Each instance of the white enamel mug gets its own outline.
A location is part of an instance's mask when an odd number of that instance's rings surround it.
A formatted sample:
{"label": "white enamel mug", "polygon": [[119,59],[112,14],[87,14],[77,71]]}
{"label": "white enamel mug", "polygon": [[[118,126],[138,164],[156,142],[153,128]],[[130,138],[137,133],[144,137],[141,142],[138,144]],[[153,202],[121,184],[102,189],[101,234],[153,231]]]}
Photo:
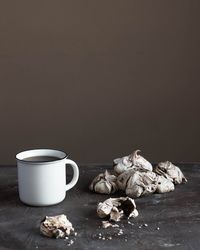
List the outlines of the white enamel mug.
{"label": "white enamel mug", "polygon": [[[32,150],[28,150],[17,154],[16,156],[18,172],[18,182],[19,196],[21,201],[29,205],[38,206],[44,206],[53,205],[59,203],[64,200],[66,195],[66,191],[70,189],[77,183],[79,176],[79,170],[77,165],[73,160],[67,159],[67,155],[63,152],[58,150],[48,149],[34,149]],[[68,184],[66,184],[66,164],[72,165],[73,171],[73,176],[71,182]],[[51,160],[47,161],[27,160],[28,159],[43,159],[40,157],[46,157]]]}

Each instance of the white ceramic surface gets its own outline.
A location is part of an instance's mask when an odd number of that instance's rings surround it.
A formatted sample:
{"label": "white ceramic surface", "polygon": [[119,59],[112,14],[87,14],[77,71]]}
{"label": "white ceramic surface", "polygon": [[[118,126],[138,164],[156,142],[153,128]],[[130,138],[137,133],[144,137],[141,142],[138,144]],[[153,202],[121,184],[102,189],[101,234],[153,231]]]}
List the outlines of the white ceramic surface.
{"label": "white ceramic surface", "polygon": [[[68,156],[63,152],[58,150],[46,149],[35,149],[22,152],[16,155],[17,164],[18,172],[18,182],[19,196],[21,201],[29,205],[38,206],[46,206],[56,204],[64,200],[66,195],[66,191],[70,189],[77,183],[79,176],[79,170],[77,164],[73,161],[66,158]],[[59,159],[54,161],[46,162],[35,162],[25,161],[24,159],[28,157],[32,157],[35,156],[47,156],[58,157]],[[70,183],[66,185],[66,164],[70,164],[73,169],[73,177]]]}

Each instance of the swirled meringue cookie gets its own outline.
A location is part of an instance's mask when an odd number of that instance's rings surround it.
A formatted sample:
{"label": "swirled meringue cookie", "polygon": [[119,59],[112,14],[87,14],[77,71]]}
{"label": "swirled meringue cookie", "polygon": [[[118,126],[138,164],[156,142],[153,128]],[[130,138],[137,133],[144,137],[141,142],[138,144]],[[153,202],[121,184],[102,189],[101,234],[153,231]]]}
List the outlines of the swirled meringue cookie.
{"label": "swirled meringue cookie", "polygon": [[155,167],[154,172],[155,172],[159,175],[163,176],[167,179],[171,181],[175,184],[187,183],[187,180],[183,174],[179,167],[176,166],[169,161],[164,161],[166,162],[161,162]]}
{"label": "swirled meringue cookie", "polygon": [[115,175],[111,174],[106,170],[104,173],[102,173],[95,177],[89,187],[89,188],[91,191],[95,191],[97,193],[106,194],[115,193],[118,189],[116,182],[117,181],[117,177]]}
{"label": "swirled meringue cookie", "polygon": [[115,174],[119,175],[124,172],[128,170],[134,169],[135,170],[145,170],[152,171],[153,168],[151,163],[144,158],[144,157],[139,154],[140,150],[134,150],[133,153],[127,156],[121,157],[123,158],[118,158],[113,160]]}
{"label": "swirled meringue cookie", "polygon": [[126,195],[130,197],[135,198],[142,196],[151,194],[155,192],[159,193],[163,193],[173,191],[175,187],[174,186],[173,182],[169,179],[165,178],[164,176],[158,175],[155,172],[149,171],[128,170],[119,175],[117,179],[117,184],[119,189],[125,191]]}

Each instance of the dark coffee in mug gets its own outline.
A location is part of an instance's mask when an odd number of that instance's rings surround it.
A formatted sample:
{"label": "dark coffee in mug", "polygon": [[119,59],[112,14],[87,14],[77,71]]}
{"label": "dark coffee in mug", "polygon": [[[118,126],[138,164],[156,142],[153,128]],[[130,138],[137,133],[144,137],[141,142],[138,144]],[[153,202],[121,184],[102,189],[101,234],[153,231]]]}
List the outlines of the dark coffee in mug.
{"label": "dark coffee in mug", "polygon": [[24,161],[33,162],[49,162],[53,161],[60,160],[60,158],[51,156],[31,156],[33,157],[28,157],[23,159]]}

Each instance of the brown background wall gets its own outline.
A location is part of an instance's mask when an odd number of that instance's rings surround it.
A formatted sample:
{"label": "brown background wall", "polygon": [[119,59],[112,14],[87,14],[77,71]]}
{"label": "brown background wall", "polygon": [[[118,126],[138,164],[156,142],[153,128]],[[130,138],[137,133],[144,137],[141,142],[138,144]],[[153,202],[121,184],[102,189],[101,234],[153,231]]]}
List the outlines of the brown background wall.
{"label": "brown background wall", "polygon": [[156,161],[168,159],[174,161],[200,161],[200,84],[200,28],[199,1],[81,1],[0,1],[0,162],[4,164],[14,163],[14,156],[16,152],[27,148],[46,147],[62,149],[70,153],[72,158],[80,163],[111,162],[113,158],[129,153],[134,149],[138,148],[142,149],[145,156],[152,161]]}

